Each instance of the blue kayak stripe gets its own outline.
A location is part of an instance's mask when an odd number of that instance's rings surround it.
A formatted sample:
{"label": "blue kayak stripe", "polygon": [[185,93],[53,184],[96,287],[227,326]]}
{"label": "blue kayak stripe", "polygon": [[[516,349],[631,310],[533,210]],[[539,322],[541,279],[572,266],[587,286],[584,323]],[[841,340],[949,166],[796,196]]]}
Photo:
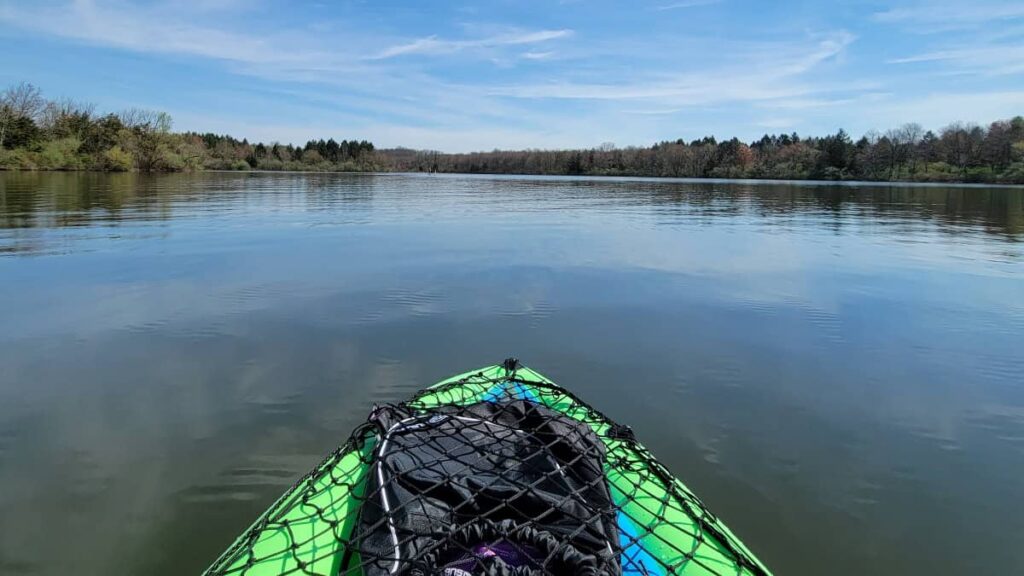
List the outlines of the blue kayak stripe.
{"label": "blue kayak stripe", "polygon": [[530,390],[517,381],[516,388],[519,394],[520,398],[536,403],[538,403],[538,400],[535,394]]}
{"label": "blue kayak stripe", "polygon": [[497,402],[507,399],[519,399],[526,400],[538,403],[539,401],[535,393],[518,382],[503,381],[493,385],[486,393],[483,400],[489,402]]}
{"label": "blue kayak stripe", "polygon": [[622,550],[621,559],[622,575],[627,576],[660,576],[664,574],[661,563],[645,550],[640,543],[640,535],[634,524],[621,510],[618,514],[618,524],[620,544]]}
{"label": "blue kayak stripe", "polygon": [[492,386],[484,396],[483,400],[489,402],[498,402],[505,392],[505,388],[503,383],[499,383]]}

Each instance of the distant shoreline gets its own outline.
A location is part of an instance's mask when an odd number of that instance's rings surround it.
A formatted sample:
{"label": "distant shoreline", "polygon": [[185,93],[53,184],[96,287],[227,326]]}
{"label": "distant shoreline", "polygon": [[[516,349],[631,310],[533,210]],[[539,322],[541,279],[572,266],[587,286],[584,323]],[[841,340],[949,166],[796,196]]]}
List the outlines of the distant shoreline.
{"label": "distant shoreline", "polygon": [[506,179],[575,180],[646,182],[658,183],[723,184],[835,186],[848,188],[900,186],[926,188],[939,188],[948,187],[978,189],[999,189],[1024,190],[1024,183],[1001,183],[950,181],[946,182],[899,180],[832,180],[810,179],[748,178],[686,177],[626,175],[589,175],[505,173],[453,172],[383,171],[299,170],[263,170],[259,169],[241,170],[209,169],[190,171],[158,172],[46,169],[15,170],[0,168],[0,174],[88,174],[114,176],[121,175],[137,175],[150,177],[205,174],[248,175],[329,175],[384,176],[457,177],[470,177]]}
{"label": "distant shoreline", "polygon": [[825,136],[801,136],[797,134],[766,134],[755,141],[719,140],[713,136],[687,141],[681,138],[643,146],[618,147],[609,142],[594,148],[549,150],[494,150],[489,152],[455,153],[400,148],[380,149],[367,139],[316,139],[302,145],[254,142],[218,133],[174,132],[168,114],[137,109],[98,115],[91,106],[70,100],[47,101],[36,87],[23,82],[0,92],[0,170],[33,170],[123,172],[188,172],[208,170],[380,173],[393,172],[463,174],[671,178],[806,181],[962,184],[1024,184],[1024,116],[992,122],[988,126],[954,123],[934,132],[912,122],[882,133],[871,132],[854,141],[843,129]]}

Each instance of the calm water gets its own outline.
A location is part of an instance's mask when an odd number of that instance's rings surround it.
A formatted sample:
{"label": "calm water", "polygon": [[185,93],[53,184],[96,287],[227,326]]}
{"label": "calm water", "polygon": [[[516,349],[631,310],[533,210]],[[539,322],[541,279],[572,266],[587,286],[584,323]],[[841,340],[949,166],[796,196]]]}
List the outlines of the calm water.
{"label": "calm water", "polygon": [[1024,191],[1003,189],[420,176],[213,174],[162,177],[0,173],[0,574],[186,574],[199,572],[284,489],[342,440],[374,403],[399,400],[442,377],[515,355],[635,429],[648,446],[707,502],[779,574],[1011,574],[1024,567]]}

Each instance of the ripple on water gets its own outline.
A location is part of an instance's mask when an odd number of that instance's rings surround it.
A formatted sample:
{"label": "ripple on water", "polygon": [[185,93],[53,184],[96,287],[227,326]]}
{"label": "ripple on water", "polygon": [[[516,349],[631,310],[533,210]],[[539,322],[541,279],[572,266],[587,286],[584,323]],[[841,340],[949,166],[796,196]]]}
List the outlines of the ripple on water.
{"label": "ripple on water", "polygon": [[742,388],[746,381],[743,368],[738,362],[738,358],[732,356],[718,355],[711,355],[704,358],[698,372],[698,380],[707,382],[719,387],[734,388]]}
{"label": "ripple on water", "polygon": [[499,310],[498,315],[504,318],[528,318],[534,320],[542,320],[550,317],[556,309],[554,305],[545,299],[533,299],[525,298],[515,303],[504,307]]}
{"label": "ripple on water", "polygon": [[272,494],[278,494],[284,488],[292,485],[298,477],[308,469],[311,461],[315,461],[323,455],[284,454],[275,456],[267,455],[248,459],[248,465],[232,467],[221,472],[218,481],[210,483],[190,486],[178,492],[178,497],[184,502],[195,504],[206,504],[222,501],[249,501],[263,499]]}
{"label": "ripple on water", "polygon": [[1020,378],[1024,377],[1024,356],[1013,356],[1001,354],[987,355],[979,360],[976,364],[979,375],[995,382],[1012,382]]}
{"label": "ripple on water", "polygon": [[423,317],[446,313],[451,308],[447,305],[446,296],[438,289],[425,289],[415,290],[397,289],[385,293],[383,299],[385,304],[397,306],[414,317]]}
{"label": "ripple on water", "polygon": [[1019,452],[1024,453],[1024,407],[990,405],[983,410],[976,408],[969,413],[965,420],[968,425],[977,430],[984,432],[990,437],[1013,448]]}
{"label": "ripple on water", "polygon": [[858,479],[851,495],[852,503],[857,507],[871,507],[880,503],[880,499],[884,492],[884,488],[881,483],[862,477]]}
{"label": "ripple on water", "polygon": [[234,483],[217,485],[193,486],[179,492],[178,497],[182,502],[190,504],[205,504],[222,503],[228,501],[252,501],[261,499],[266,494],[280,489],[281,485],[288,485],[288,483],[282,482],[269,483],[254,482],[242,484]]}
{"label": "ripple on water", "polygon": [[364,384],[369,392],[368,399],[369,405],[385,403],[392,403],[404,400],[424,387],[424,383],[419,380],[416,373],[408,369],[404,363],[398,360],[387,358],[377,358]]}
{"label": "ripple on water", "polygon": [[745,309],[758,315],[768,318],[779,316],[779,303],[762,299],[744,299],[741,303]]}
{"label": "ripple on water", "polygon": [[906,427],[910,434],[929,443],[940,450],[946,452],[958,452],[963,450],[964,446],[958,439],[953,437],[947,432],[924,426],[915,425]]}
{"label": "ripple on water", "polygon": [[240,468],[242,467],[229,470],[224,474],[228,476],[249,479],[256,478],[254,479],[264,480],[268,478],[279,478],[290,479],[294,477],[294,471],[289,469],[250,468]]}
{"label": "ripple on water", "polygon": [[272,301],[291,292],[291,284],[284,282],[272,282],[246,285],[227,292],[219,296],[219,300],[226,305],[226,311],[234,314],[248,312],[257,303]]}
{"label": "ripple on water", "polygon": [[195,326],[190,326],[182,331],[182,335],[186,338],[194,342],[210,340],[220,338],[226,335],[225,324],[219,321],[214,321]]}
{"label": "ripple on water", "polygon": [[813,326],[818,330],[818,334],[826,340],[833,343],[842,344],[845,340],[840,319],[837,314],[813,306],[801,305],[805,315]]}
{"label": "ripple on water", "polygon": [[168,322],[164,318],[159,320],[151,320],[129,324],[125,328],[128,332],[140,335],[157,333],[164,329]]}
{"label": "ripple on water", "polygon": [[370,305],[365,307],[364,307],[354,321],[354,323],[358,325],[375,324],[381,321],[386,317],[381,306]]}
{"label": "ripple on water", "polygon": [[768,460],[773,471],[785,477],[796,478],[800,475],[801,469],[801,464],[799,459],[794,457],[786,456],[769,455]]}
{"label": "ripple on water", "polygon": [[293,413],[301,395],[297,394],[293,394],[283,398],[265,399],[267,398],[253,399],[246,402],[249,406],[254,406],[263,416],[286,415]]}
{"label": "ripple on water", "polygon": [[88,500],[101,498],[110,492],[111,487],[115,484],[115,479],[104,464],[103,465],[92,451],[81,449],[73,449],[65,456],[66,464],[64,471],[70,484],[67,489],[68,494],[79,500]]}

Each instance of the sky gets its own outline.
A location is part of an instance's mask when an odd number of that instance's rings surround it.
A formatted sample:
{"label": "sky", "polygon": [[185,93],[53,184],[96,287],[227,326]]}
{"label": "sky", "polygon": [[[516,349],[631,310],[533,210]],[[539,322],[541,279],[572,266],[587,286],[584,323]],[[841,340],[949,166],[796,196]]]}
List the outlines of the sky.
{"label": "sky", "polygon": [[488,2],[413,0],[0,0],[0,87],[25,80],[41,87],[49,98],[68,97],[95,104],[101,112],[136,107],[170,112],[176,130],[214,131],[266,142],[301,143],[311,138],[368,139],[380,147],[400,146],[456,152],[474,150],[647,145],[663,140],[737,137],[749,141],[768,133],[826,134],[843,128],[855,136],[915,121],[932,130],[955,121],[986,123],[1024,113],[1024,3],[1020,0],[834,1],[762,0],[500,0]]}

